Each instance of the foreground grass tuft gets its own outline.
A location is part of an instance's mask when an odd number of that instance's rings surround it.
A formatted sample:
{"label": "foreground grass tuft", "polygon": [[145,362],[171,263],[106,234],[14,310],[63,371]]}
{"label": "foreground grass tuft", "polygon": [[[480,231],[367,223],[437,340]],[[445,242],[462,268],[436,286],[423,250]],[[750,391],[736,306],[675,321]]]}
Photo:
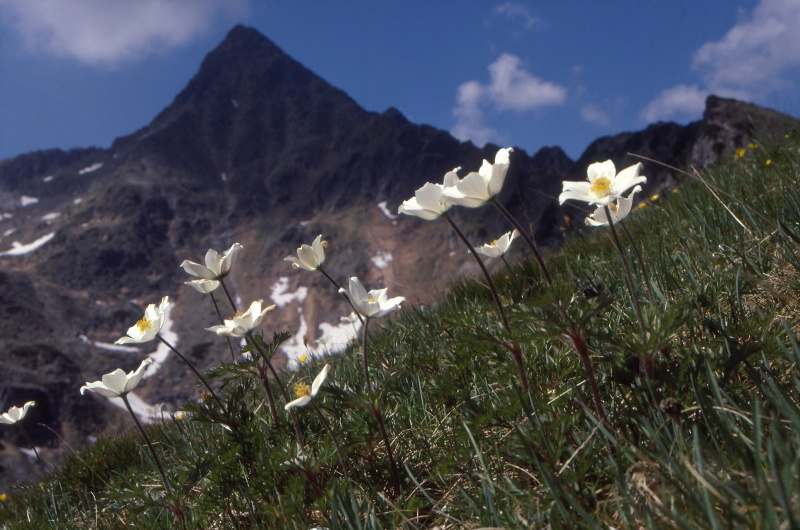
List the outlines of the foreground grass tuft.
{"label": "foreground grass tuft", "polygon": [[[0,506],[0,523],[9,528],[308,528],[316,526],[365,530],[388,528],[797,528],[800,524],[800,209],[798,144],[791,140],[779,148],[758,150],[702,175],[707,185],[691,180],[633,213],[623,224],[622,244],[632,265],[646,329],[643,333],[632,310],[615,249],[604,230],[581,232],[548,260],[555,288],[547,289],[535,262],[520,263],[495,278],[514,336],[499,323],[489,292],[478,281],[460,282],[436,308],[408,308],[399,319],[374,325],[370,346],[371,375],[402,480],[396,487],[365,387],[359,348],[332,359],[332,374],[312,404],[291,414],[298,422],[271,422],[261,383],[248,365],[223,365],[210,376],[222,389],[224,412],[210,399],[190,408],[190,419],[166,421],[149,429],[180,502],[166,502],[164,488],[145,446],[133,435],[103,441],[76,455],[45,481],[14,490]],[[597,374],[605,422],[596,413],[581,363],[566,333],[579,329]],[[515,367],[503,343],[516,342],[523,350],[529,393],[520,391]],[[322,365],[303,365],[288,383],[310,382]],[[285,335],[256,341],[266,351]]]}

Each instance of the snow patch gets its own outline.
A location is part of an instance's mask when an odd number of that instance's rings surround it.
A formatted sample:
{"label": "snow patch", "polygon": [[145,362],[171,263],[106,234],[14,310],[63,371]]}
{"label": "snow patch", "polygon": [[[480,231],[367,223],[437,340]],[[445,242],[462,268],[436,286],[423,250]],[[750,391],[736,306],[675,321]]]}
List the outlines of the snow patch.
{"label": "snow patch", "polygon": [[389,210],[387,205],[387,201],[381,201],[381,202],[377,204],[377,206],[381,211],[388,219],[393,220],[397,219],[398,216],[394,214]]}
{"label": "snow patch", "polygon": [[73,199],[73,204],[76,205],[78,205],[82,203],[83,201],[84,200],[80,197]]}
{"label": "snow patch", "polygon": [[44,183],[48,183],[52,181],[55,177],[51,175],[47,176],[46,176],[42,179]]}
{"label": "snow patch", "polygon": [[301,311],[298,319],[300,319],[298,331],[280,347],[286,355],[290,362],[290,364],[295,364],[298,357],[302,354],[307,353],[307,348],[305,342],[305,337],[308,330],[307,324],[304,316]]}
{"label": "snow patch", "polygon": [[231,104],[232,104],[234,108],[238,109],[239,107],[239,103],[237,99],[233,98],[232,100],[231,98]]}
{"label": "snow patch", "polygon": [[36,453],[39,448],[34,447],[30,448],[28,448],[18,447],[19,451],[26,456],[31,459],[35,459],[37,458]]}
{"label": "snow patch", "polygon": [[42,220],[48,222],[52,221],[59,217],[61,214],[58,212],[51,212],[46,214],[41,217]]}
{"label": "snow patch", "polygon": [[16,228],[10,228],[4,231],[6,232],[3,233],[3,237],[7,237],[11,235],[16,232]]}
{"label": "snow patch", "polygon": [[317,342],[317,348],[327,353],[338,353],[346,349],[353,341],[357,339],[361,328],[361,323],[353,313],[350,317],[343,317],[338,325],[323,322],[319,324],[320,336]]}
{"label": "snow patch", "polygon": [[302,302],[305,300],[308,291],[307,287],[301,286],[294,292],[287,292],[288,288],[288,277],[282,276],[272,285],[271,298],[280,308],[293,301]]}
{"label": "snow patch", "polygon": [[220,173],[220,177],[222,181],[223,182],[227,182],[228,178],[227,174],[226,172],[222,172]]}
{"label": "snow patch", "polygon": [[22,244],[17,241],[12,242],[12,248],[4,252],[0,252],[0,256],[18,256],[28,254],[36,250],[44,245],[52,239],[55,235],[55,232],[45,235],[28,244]]}
{"label": "snow patch", "polygon": [[22,207],[26,207],[30,205],[36,204],[39,202],[39,198],[24,195],[20,197],[20,204]]}
{"label": "snow patch", "polygon": [[376,255],[370,258],[374,265],[380,269],[384,269],[393,261],[393,257],[391,253],[382,251]]}
{"label": "snow patch", "polygon": [[79,170],[78,174],[82,175],[94,172],[102,168],[103,167],[103,163],[98,162],[90,165]]}
{"label": "snow patch", "polygon": [[13,214],[5,212],[0,212],[0,221],[13,218]]}

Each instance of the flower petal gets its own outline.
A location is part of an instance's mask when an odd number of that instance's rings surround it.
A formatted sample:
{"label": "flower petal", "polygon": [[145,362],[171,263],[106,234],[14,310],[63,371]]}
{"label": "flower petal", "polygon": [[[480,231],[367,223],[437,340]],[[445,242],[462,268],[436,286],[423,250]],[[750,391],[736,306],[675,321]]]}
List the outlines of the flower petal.
{"label": "flower petal", "polygon": [[562,184],[562,191],[559,197],[559,204],[563,204],[566,200],[577,200],[590,203],[594,201],[594,196],[590,190],[590,183],[583,181],[564,181]]}
{"label": "flower petal", "polygon": [[214,279],[215,276],[214,273],[204,266],[195,262],[188,260],[184,260],[180,266],[185,272],[192,276],[207,279]]}
{"label": "flower petal", "polygon": [[197,280],[192,280],[184,282],[187,286],[188,285],[197,291],[203,294],[207,294],[212,292],[216,290],[220,285],[220,281],[214,280],[199,279]]}
{"label": "flower petal", "polygon": [[232,265],[238,254],[243,248],[243,246],[237,242],[228,249],[223,254],[220,266],[220,274],[224,276],[230,272]]}
{"label": "flower petal", "polygon": [[311,387],[311,397],[315,397],[323,383],[324,383],[326,379],[330,369],[330,365],[326,364],[313,381]]}
{"label": "flower petal", "polygon": [[127,378],[127,374],[121,369],[118,368],[113,371],[102,376],[101,381],[104,386],[109,390],[119,395],[125,391],[125,385]]}
{"label": "flower petal", "polygon": [[603,177],[613,181],[616,175],[616,169],[613,161],[609,159],[603,162],[596,162],[589,165],[587,169],[587,173],[588,181],[591,182],[597,178]]}
{"label": "flower petal", "polygon": [[303,407],[307,405],[311,400],[311,396],[304,396],[287,403],[284,407],[285,411],[288,411],[296,407]]}

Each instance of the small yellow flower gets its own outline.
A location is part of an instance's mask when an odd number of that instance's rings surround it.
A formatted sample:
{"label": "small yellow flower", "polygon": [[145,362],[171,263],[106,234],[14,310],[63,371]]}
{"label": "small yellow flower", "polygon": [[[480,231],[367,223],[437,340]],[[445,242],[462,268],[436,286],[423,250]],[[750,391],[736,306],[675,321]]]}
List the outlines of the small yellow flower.
{"label": "small yellow flower", "polygon": [[768,167],[772,165],[773,164],[773,160],[771,159],[767,159],[765,162],[765,167]]}
{"label": "small yellow flower", "polygon": [[752,150],[754,150],[758,149],[758,145],[754,143],[749,143],[747,147]]}
{"label": "small yellow flower", "polygon": [[643,201],[637,204],[637,209],[643,209],[647,207],[647,203]]}
{"label": "small yellow flower", "polygon": [[297,356],[297,362],[300,364],[304,364],[308,361],[309,357],[308,353],[304,352]]}
{"label": "small yellow flower", "polygon": [[735,155],[736,159],[740,159],[744,157],[746,154],[746,149],[744,148],[737,148],[735,152]]}
{"label": "small yellow flower", "polygon": [[4,493],[0,493],[0,502],[5,502],[8,500],[8,496],[7,494],[3,492]]}
{"label": "small yellow flower", "polygon": [[655,201],[659,200],[660,196],[660,194],[658,193],[654,193],[656,194],[653,194],[649,197],[650,201],[656,202]]}

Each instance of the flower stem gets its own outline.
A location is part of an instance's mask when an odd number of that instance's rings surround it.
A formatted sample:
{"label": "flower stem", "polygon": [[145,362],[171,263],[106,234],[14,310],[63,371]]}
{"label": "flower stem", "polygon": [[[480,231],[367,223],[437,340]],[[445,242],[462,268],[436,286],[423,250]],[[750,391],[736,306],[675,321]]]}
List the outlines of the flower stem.
{"label": "flower stem", "polygon": [[225,406],[207,381],[195,366],[170,343],[159,334],[155,336],[164,344],[184,362],[206,388],[210,394],[220,407],[221,411],[225,411]]}
{"label": "flower stem", "polygon": [[645,334],[646,328],[638,298],[635,291],[632,273],[627,258],[619,240],[615,226],[611,216],[611,212],[606,204],[604,210],[609,226],[613,241],[620,256],[624,269],[626,282],[632,301],[632,305],[642,333]]}
{"label": "flower stem", "polygon": [[532,251],[538,263],[548,285],[548,286],[552,287],[553,281],[547,268],[543,258],[533,237],[517,220],[506,207],[501,204],[495,197],[492,197],[491,202],[501,213],[519,232],[523,237]]}
{"label": "flower stem", "polygon": [[328,279],[338,292],[342,294],[358,318],[362,325],[364,325],[364,319],[359,312],[355,307],[350,298],[347,294],[337,282],[319,265],[318,270]]}
{"label": "flower stem", "polygon": [[[216,313],[219,319],[220,324],[224,325],[224,319],[222,315],[217,302],[213,293],[214,292],[208,292],[211,299]],[[230,337],[226,336],[226,340],[228,345],[231,356],[232,362],[235,362],[236,358],[233,349]]]}
{"label": "flower stem", "polygon": [[368,358],[368,326],[370,321],[370,317],[366,317],[363,327],[363,338],[362,342],[363,354],[363,367],[367,394],[371,396],[372,390],[371,381],[369,373]]}
{"label": "flower stem", "polygon": [[228,300],[235,314],[237,312],[237,308],[236,304],[229,291],[223,279],[221,278],[220,277],[219,281]]}
{"label": "flower stem", "polygon": [[595,372],[589,354],[585,340],[580,332],[577,329],[573,328],[568,331],[568,336],[571,341],[574,348],[580,357],[584,371],[584,376],[589,383],[594,405],[595,412],[602,421],[608,425],[608,421],[604,409],[596,380]]}
{"label": "flower stem", "polygon": [[373,414],[377,421],[380,433],[383,439],[387,451],[387,455],[391,468],[392,478],[396,492],[400,493],[401,485],[398,469],[389,438],[386,429],[382,412],[377,402],[373,402]]}
{"label": "flower stem", "polygon": [[172,489],[162,464],[157,454],[153,445],[138,419],[131,406],[126,393],[120,396],[134,421],[149,450],[162,478],[164,486],[168,493],[172,495]]}
{"label": "flower stem", "polygon": [[473,246],[447,213],[444,213],[443,216],[468,248],[480,267],[487,282],[489,288],[492,293],[500,318],[507,332],[511,334],[511,328],[507,318],[498,293],[493,281],[489,273],[480,257],[475,250]]}
{"label": "flower stem", "polygon": [[633,249],[640,267],[643,279],[642,283],[644,284],[646,293],[653,304],[655,302],[654,299],[653,289],[647,280],[650,277],[644,260],[639,248],[632,236],[625,223],[620,224],[624,235],[630,245]]}
{"label": "flower stem", "polygon": [[277,383],[284,399],[288,402],[290,401],[288,393],[272,364],[266,352],[261,350],[261,349],[252,337],[252,333],[248,332],[245,336],[246,340],[258,353],[264,361]]}

